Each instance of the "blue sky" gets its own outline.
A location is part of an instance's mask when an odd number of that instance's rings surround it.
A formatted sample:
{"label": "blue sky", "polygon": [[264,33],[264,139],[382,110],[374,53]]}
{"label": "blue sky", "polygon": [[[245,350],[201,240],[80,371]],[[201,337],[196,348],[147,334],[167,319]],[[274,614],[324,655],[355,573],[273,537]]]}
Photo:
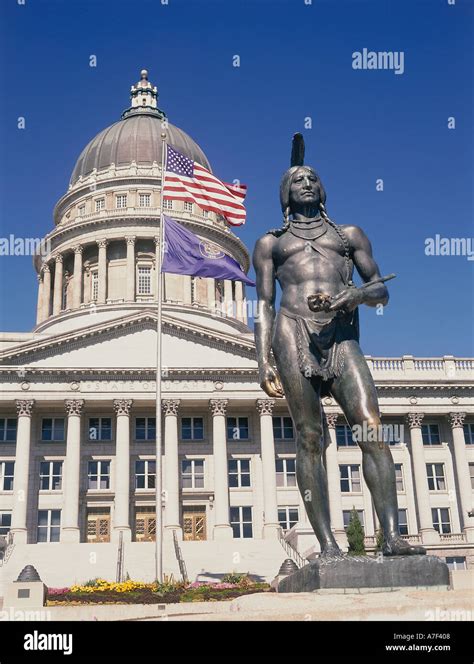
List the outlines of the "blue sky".
{"label": "blue sky", "polygon": [[[397,272],[397,278],[390,285],[391,300],[382,317],[363,307],[361,341],[364,352],[374,355],[473,355],[473,263],[464,256],[425,256],[425,239],[433,236],[473,238],[473,3],[467,0],[385,0],[314,0],[310,6],[303,0],[170,0],[167,6],[156,0],[27,0],[25,6],[6,0],[0,4],[0,43],[2,102],[0,109],[0,236],[37,237],[51,230],[53,204],[65,192],[74,163],[85,144],[102,129],[116,121],[128,104],[129,89],[144,66],[159,89],[159,103],[171,121],[191,135],[203,147],[217,175],[228,181],[238,177],[249,186],[247,226],[236,231],[251,251],[258,236],[281,223],[278,195],[280,177],[288,165],[291,135],[303,130],[307,148],[307,162],[317,168],[328,193],[327,210],[335,222],[360,224],[370,238],[382,273]],[[36,278],[30,257],[0,257],[0,330],[27,331],[33,327],[36,307]],[[404,74],[386,70],[353,70],[352,53],[364,50],[404,52]],[[26,129],[17,129],[17,117],[25,116]],[[240,55],[241,67],[232,67],[233,55]],[[97,56],[97,68],[88,66],[91,54]],[[312,129],[304,129],[304,118],[312,117]],[[448,129],[448,117],[455,117],[456,129]],[[375,190],[378,178],[384,180],[384,191]]]}

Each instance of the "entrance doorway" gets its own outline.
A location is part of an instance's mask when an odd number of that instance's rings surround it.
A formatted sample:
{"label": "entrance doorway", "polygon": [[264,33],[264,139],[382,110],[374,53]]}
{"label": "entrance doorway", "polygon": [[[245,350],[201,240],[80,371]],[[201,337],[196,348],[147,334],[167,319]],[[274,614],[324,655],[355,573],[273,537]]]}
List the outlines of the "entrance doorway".
{"label": "entrance doorway", "polygon": [[87,510],[87,542],[110,542],[110,508],[104,507],[89,507]]}
{"label": "entrance doorway", "polygon": [[186,541],[194,540],[195,541],[201,541],[206,540],[206,510],[204,506],[185,506],[183,509],[183,539]]}
{"label": "entrance doorway", "polygon": [[154,506],[136,506],[135,525],[135,538],[137,542],[151,541],[155,541],[156,535],[156,511]]}

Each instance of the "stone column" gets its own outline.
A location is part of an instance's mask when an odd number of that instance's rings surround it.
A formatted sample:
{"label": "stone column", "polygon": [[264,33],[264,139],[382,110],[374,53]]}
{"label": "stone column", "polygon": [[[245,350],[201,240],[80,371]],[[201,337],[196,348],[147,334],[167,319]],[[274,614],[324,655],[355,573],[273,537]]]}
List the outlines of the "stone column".
{"label": "stone column", "polygon": [[461,524],[464,533],[468,542],[474,542],[474,518],[467,515],[472,511],[473,507],[472,489],[464,435],[463,426],[466,415],[464,412],[450,412],[449,419],[452,431],[457,483],[458,483],[460,499]]}
{"label": "stone column", "polygon": [[245,287],[242,283],[242,289],[243,293],[242,298],[242,321],[246,324],[248,324],[248,313],[247,306],[246,302],[247,302],[245,295]]}
{"label": "stone column", "polygon": [[182,275],[183,285],[183,303],[188,305],[192,305],[192,277],[188,275]]}
{"label": "stone column", "polygon": [[136,270],[135,263],[135,243],[136,239],[135,236],[126,236],[127,255],[126,276],[126,301],[131,302],[135,301],[135,274]]}
{"label": "stone column", "polygon": [[107,239],[102,239],[97,241],[98,249],[98,295],[97,304],[103,304],[106,302],[107,294]]}
{"label": "stone column", "polygon": [[212,278],[206,278],[207,290],[207,305],[209,309],[213,312],[215,311],[216,293],[215,295],[215,280]]}
{"label": "stone column", "polygon": [[11,532],[14,538],[16,544],[26,544],[28,539],[27,528],[27,515],[30,460],[31,436],[31,418],[34,404],[34,400],[16,400],[16,407],[18,416],[16,450],[14,474],[13,495],[13,507]]}
{"label": "stone column", "polygon": [[61,525],[61,542],[80,543],[79,511],[80,489],[81,445],[81,416],[83,412],[84,400],[80,399],[69,399],[64,401],[67,414],[67,429],[66,458],[64,464],[63,483],[63,494],[64,498]]}
{"label": "stone column", "polygon": [[338,417],[338,413],[328,413],[326,417],[329,431],[330,443],[325,452],[325,461],[327,476],[331,526],[336,540],[341,548],[347,549],[347,537],[344,528],[341,491],[340,486],[340,477],[336,433],[336,424]]}
{"label": "stone column", "polygon": [[53,315],[58,315],[62,308],[63,280],[63,256],[59,254],[55,256],[55,264],[54,285],[53,308]]}
{"label": "stone column", "polygon": [[225,279],[224,282],[224,293],[225,315],[228,317],[233,317],[233,308],[232,285],[232,281]]}
{"label": "stone column", "polygon": [[51,300],[51,278],[50,267],[46,262],[43,266],[43,295],[42,300],[43,305],[43,310],[42,321],[46,320],[50,316]]}
{"label": "stone column", "polygon": [[42,323],[43,305],[42,297],[43,291],[43,277],[41,273],[37,275],[38,283],[38,288],[37,311],[36,322],[37,326],[41,321]]}
{"label": "stone column", "polygon": [[82,290],[83,272],[82,274],[83,266],[82,259],[83,247],[82,245],[78,245],[74,247],[74,263],[73,286],[73,301],[72,308],[77,310],[80,306],[82,301]]}
{"label": "stone column", "polygon": [[408,446],[405,441],[403,442],[404,454],[403,465],[404,477],[403,475],[406,499],[407,503],[408,531],[409,535],[418,535],[419,531],[416,509],[415,489],[411,464],[410,453]]}
{"label": "stone column", "polygon": [[439,535],[433,527],[430,499],[427,478],[426,463],[424,453],[421,426],[424,415],[423,413],[408,413],[406,417],[410,429],[411,447],[411,452],[413,467],[413,474],[415,483],[420,532],[422,538],[422,542],[428,544],[439,542]]}
{"label": "stone column", "polygon": [[180,524],[179,478],[178,433],[178,412],[180,400],[168,399],[162,400],[162,409],[165,415],[164,428],[165,452],[165,468],[163,488],[165,493],[164,536],[172,538],[173,529],[177,531],[177,535],[182,538],[182,531]]}
{"label": "stone column", "polygon": [[263,538],[277,538],[280,528],[278,518],[276,481],[275,450],[272,420],[272,413],[275,403],[275,399],[258,399],[256,403],[256,407],[260,417],[260,430],[263,485],[264,509],[264,515]]}
{"label": "stone column", "polygon": [[243,283],[240,281],[235,281],[235,298],[236,316],[239,321],[244,321],[243,302]]}
{"label": "stone column", "polygon": [[114,535],[117,541],[121,530],[125,541],[131,541],[130,516],[130,411],[133,401],[128,399],[118,399],[113,402],[116,413],[116,448],[115,471],[115,494],[114,517]]}
{"label": "stone column", "polygon": [[214,505],[214,514],[215,522],[213,536],[214,539],[230,539],[234,536],[230,525],[229,504],[228,469],[226,428],[226,412],[228,401],[227,399],[210,399],[209,405],[213,418],[213,449],[215,496]]}

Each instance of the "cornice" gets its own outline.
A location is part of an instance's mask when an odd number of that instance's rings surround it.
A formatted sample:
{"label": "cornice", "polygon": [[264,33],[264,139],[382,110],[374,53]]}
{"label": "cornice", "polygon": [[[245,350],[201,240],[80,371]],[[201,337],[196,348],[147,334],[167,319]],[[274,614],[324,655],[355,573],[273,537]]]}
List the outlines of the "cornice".
{"label": "cornice", "polygon": [[[156,377],[156,369],[152,367],[134,367],[120,368],[86,367],[82,368],[72,367],[51,368],[47,367],[21,367],[9,365],[0,367],[0,382],[7,383],[17,383],[22,380],[24,384],[34,383],[36,379],[41,382],[46,380],[51,383],[70,383],[73,391],[75,381],[85,380],[102,381],[145,382],[154,381]],[[259,373],[257,368],[237,367],[233,368],[221,367],[202,367],[200,368],[167,368],[167,376],[163,381],[184,381],[191,380],[201,382],[211,381],[224,384],[232,384],[244,382],[259,384]],[[457,398],[470,397],[474,385],[456,385],[450,384],[428,385],[415,385],[411,383],[394,387],[380,385],[376,383],[376,387],[379,397],[398,396],[405,399],[411,396],[415,398],[425,398],[438,394],[451,399],[450,408],[458,404]],[[410,401],[410,406],[417,407],[417,403]],[[331,398],[333,405],[337,406],[335,400]],[[325,406],[328,398],[322,399]],[[456,396],[456,403],[452,400]],[[445,391],[444,395],[440,394]]]}
{"label": "cornice", "polygon": [[[109,235],[109,231],[125,229],[128,234],[132,229],[136,235],[140,228],[150,229],[150,238],[155,234],[159,225],[159,214],[151,212],[147,213],[145,207],[143,214],[123,213],[116,216],[98,216],[92,219],[78,220],[64,226],[59,226],[46,235],[44,241],[51,242],[51,255],[45,259],[50,260],[52,254],[60,249],[64,251],[73,250],[73,245],[83,242],[88,243],[83,233],[92,232],[99,229]],[[204,238],[215,242],[227,250],[247,272],[250,266],[250,258],[244,243],[225,226],[221,227],[214,223],[207,223],[194,218],[186,218],[180,215],[180,211],[171,211],[172,216],[183,225]],[[42,264],[42,257],[36,255],[33,262],[38,273]],[[71,241],[71,247],[67,243]],[[111,239],[122,239],[121,237]]]}
{"label": "cornice", "polygon": [[[63,367],[61,368],[33,367],[21,369],[22,380],[29,381],[34,377],[42,378],[46,377],[52,382],[67,382],[86,379],[93,380],[101,380],[122,379],[126,381],[154,381],[156,377],[156,369],[139,367],[129,368],[102,368],[98,367],[72,368]],[[222,368],[208,367],[191,369],[186,368],[178,369],[167,369],[167,376],[163,381],[178,380],[191,380],[227,382],[258,381],[259,372],[257,368]],[[5,367],[0,367],[0,377],[3,382],[19,382],[19,368],[11,366]]]}

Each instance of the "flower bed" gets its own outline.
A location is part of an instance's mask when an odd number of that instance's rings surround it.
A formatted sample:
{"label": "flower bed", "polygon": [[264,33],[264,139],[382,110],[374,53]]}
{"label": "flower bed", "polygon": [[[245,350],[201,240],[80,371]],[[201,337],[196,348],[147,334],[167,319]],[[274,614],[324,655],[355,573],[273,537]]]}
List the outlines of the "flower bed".
{"label": "flower bed", "polygon": [[68,588],[49,588],[47,596],[47,606],[69,604],[111,603],[132,604],[146,604],[192,602],[229,600],[240,596],[269,590],[269,585],[265,583],[254,583],[246,576],[231,582],[207,583],[198,582],[192,583],[174,582],[156,583],[145,583],[128,580],[120,583],[108,582],[102,579],[98,579]]}

